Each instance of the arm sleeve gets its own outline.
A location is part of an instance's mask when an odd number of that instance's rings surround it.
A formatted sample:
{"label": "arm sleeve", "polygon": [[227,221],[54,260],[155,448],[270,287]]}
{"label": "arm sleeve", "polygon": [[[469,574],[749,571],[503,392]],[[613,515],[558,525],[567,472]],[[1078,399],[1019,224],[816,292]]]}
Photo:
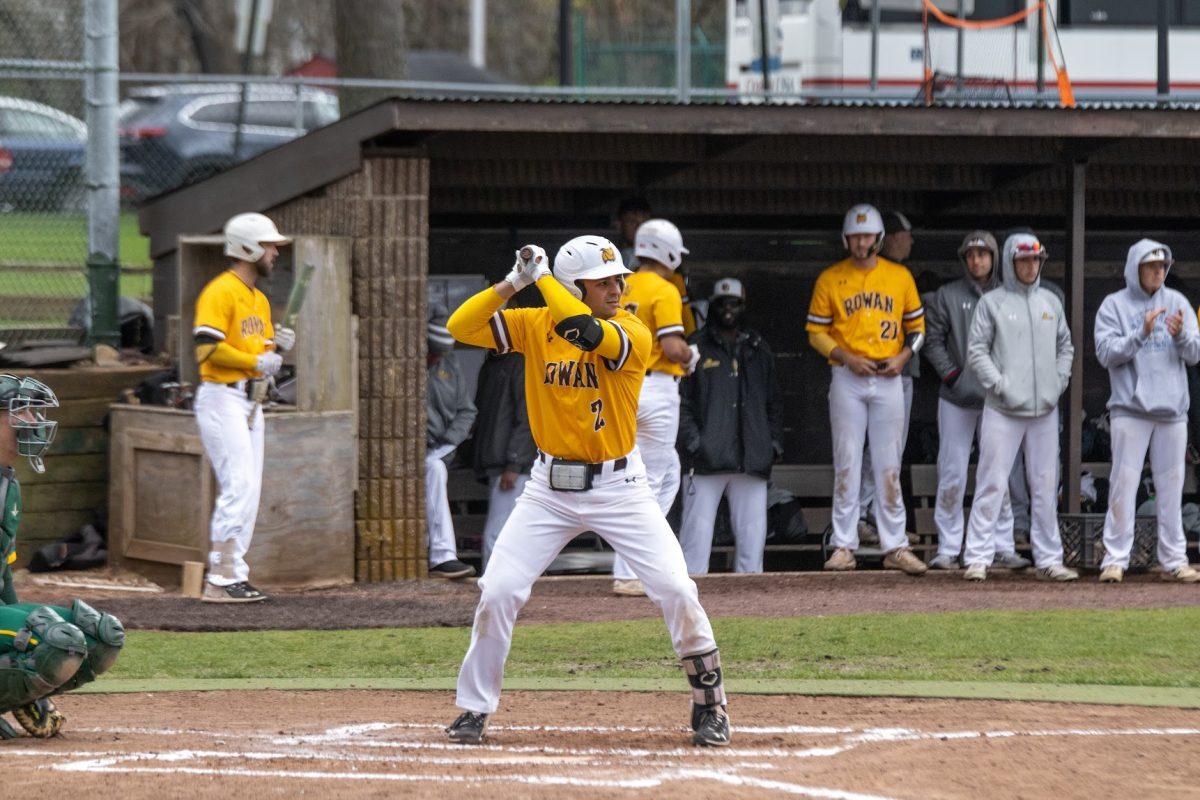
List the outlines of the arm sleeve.
{"label": "arm sleeve", "polygon": [[1148,339],[1142,335],[1144,328],[1138,327],[1126,335],[1122,330],[1120,316],[1115,303],[1110,302],[1111,298],[1106,298],[1097,313],[1094,325],[1094,336],[1097,360],[1105,368],[1117,367],[1131,360]]}
{"label": "arm sleeve", "polygon": [[806,330],[811,333],[818,332],[828,333],[833,323],[834,311],[832,299],[827,286],[828,282],[823,273],[818,279],[815,286],[809,309],[806,326]]}
{"label": "arm sleeve", "polygon": [[1057,354],[1057,370],[1060,380],[1061,387],[1065,389],[1069,382],[1071,375],[1075,351],[1071,340],[1070,331],[1061,303],[1056,303],[1058,307]]}
{"label": "arm sleeve", "polygon": [[529,470],[536,454],[531,432],[523,378],[523,364],[517,364],[510,385],[510,400],[513,405],[513,424],[510,430],[505,451],[506,464],[505,469],[510,471],[523,472]]}
{"label": "arm sleeve", "polygon": [[810,331],[809,336],[809,342],[811,346],[825,358],[830,358],[832,352],[837,346],[836,341],[827,332],[821,331]]}
{"label": "arm sleeve", "polygon": [[489,287],[467,299],[454,312],[447,321],[447,329],[457,341],[481,347],[493,348],[500,352],[507,352],[513,348],[502,343],[503,336],[496,337],[496,318],[504,301],[494,288]]}
{"label": "arm sleeve", "polygon": [[686,331],[683,321],[683,303],[676,291],[664,292],[663,296],[655,301],[653,307],[653,316],[655,328],[652,332],[656,340],[669,335],[686,336]]}
{"label": "arm sleeve", "polygon": [[1187,365],[1194,365],[1200,361],[1200,328],[1197,317],[1185,303],[1185,309],[1183,315],[1183,327],[1180,334],[1175,339],[1180,356]]}
{"label": "arm sleeve", "polygon": [[962,365],[955,363],[946,345],[949,328],[948,316],[945,312],[942,292],[935,294],[926,308],[926,325],[925,334],[926,338],[922,353],[938,374],[943,382],[949,382],[961,372]]}
{"label": "arm sleeve", "polygon": [[969,367],[986,390],[992,391],[1002,381],[1002,374],[991,356],[991,345],[995,330],[992,312],[986,299],[977,305],[969,334],[967,358]]}
{"label": "arm sleeve", "polygon": [[208,360],[215,365],[243,370],[257,370],[257,356],[237,349],[222,340],[214,345],[210,342],[202,343],[198,342],[196,346],[197,359],[200,364]]}
{"label": "arm sleeve", "polygon": [[903,330],[907,333],[925,333],[925,311],[911,274],[905,269],[904,281]]}
{"label": "arm sleeve", "polygon": [[[566,319],[581,316],[593,316],[590,308],[580,300],[576,298],[553,276],[545,275],[536,282],[546,303],[552,318],[556,325]],[[620,365],[609,369],[618,369],[624,365],[630,354],[630,345],[629,338],[619,326],[607,320],[601,320],[602,340],[594,351],[607,360]]]}

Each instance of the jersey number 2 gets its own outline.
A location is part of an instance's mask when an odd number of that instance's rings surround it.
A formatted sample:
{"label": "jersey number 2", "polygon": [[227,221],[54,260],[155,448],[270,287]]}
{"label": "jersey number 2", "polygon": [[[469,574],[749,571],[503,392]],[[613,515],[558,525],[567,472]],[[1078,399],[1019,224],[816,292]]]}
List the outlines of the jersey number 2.
{"label": "jersey number 2", "polygon": [[899,326],[894,320],[885,320],[881,322],[881,332],[880,336],[881,340],[886,341],[894,340],[898,339]]}
{"label": "jersey number 2", "polygon": [[596,399],[589,406],[590,410],[595,414],[594,431],[600,431],[605,425],[605,421],[601,415],[603,411],[603,401],[600,399]]}

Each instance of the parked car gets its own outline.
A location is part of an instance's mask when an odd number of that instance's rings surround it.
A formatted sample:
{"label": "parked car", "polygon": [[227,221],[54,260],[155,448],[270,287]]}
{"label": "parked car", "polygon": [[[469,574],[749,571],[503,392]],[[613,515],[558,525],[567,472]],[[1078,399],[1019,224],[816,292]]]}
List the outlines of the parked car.
{"label": "parked car", "polygon": [[233,165],[339,119],[337,97],[321,90],[302,86],[298,96],[293,87],[258,84],[247,87],[240,145],[234,153],[241,91],[239,85],[193,85],[144,87],[131,90],[119,113],[122,160],[122,192],[125,199],[136,202],[185,184],[200,181]]}
{"label": "parked car", "polygon": [[86,126],[81,120],[47,105],[15,97],[0,97],[0,210],[49,211],[82,212],[86,203],[83,175],[86,145]]}

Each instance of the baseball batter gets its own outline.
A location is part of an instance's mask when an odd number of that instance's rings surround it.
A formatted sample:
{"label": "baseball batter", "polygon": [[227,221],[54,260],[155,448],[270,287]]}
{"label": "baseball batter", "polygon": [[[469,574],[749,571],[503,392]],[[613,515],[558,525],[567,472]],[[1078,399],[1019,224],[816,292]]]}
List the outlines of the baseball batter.
{"label": "baseball batter", "polygon": [[835,474],[831,544],[834,550],[824,567],[839,572],[856,568],[861,463],[865,438],[872,451],[872,465],[879,493],[874,508],[886,568],[922,575],[928,568],[908,547],[905,509],[900,484],[901,445],[905,418],[901,371],[923,344],[924,312],[912,276],[906,268],[877,256],[885,228],[876,208],[862,203],[848,210],[843,222],[843,241],[851,256],[823,271],[816,282],[806,325],[811,345],[829,360],[833,370],[829,398]]}
{"label": "baseball batter", "polygon": [[[533,437],[539,451],[528,484],[500,533],[480,587],[481,592],[470,643],[458,679],[456,704],[464,711],[447,730],[451,742],[478,743],[483,739],[488,716],[498,708],[502,678],[516,616],[528,598],[533,583],[569,541],[586,529],[598,532],[631,566],[651,599],[660,606],[691,686],[693,742],[699,745],[728,745],[730,738],[719,652],[678,543],[649,488],[644,464],[635,442],[638,399],[652,349],[652,334],[635,316],[620,307],[626,269],[614,244],[600,236],[582,236],[567,242],[556,255],[552,275],[543,249],[528,245],[506,279],[468,299],[449,319],[448,328],[459,341],[504,352],[511,350],[524,353],[526,398]],[[535,281],[547,307],[500,310],[506,299]]]}
{"label": "baseball batter", "polygon": [[254,212],[232,217],[224,227],[225,255],[233,259],[231,267],[206,285],[197,299],[193,332],[201,382],[196,394],[195,411],[202,441],[217,478],[219,493],[211,520],[209,570],[202,597],[205,602],[255,602],[267,597],[248,582],[249,569],[245,559],[256,521],[261,489],[264,449],[262,403],[266,396],[267,380],[283,366],[279,352],[291,349],[296,337],[289,328],[272,326],[268,298],[255,286],[257,279],[270,276],[280,246],[289,243],[269,218]]}
{"label": "baseball batter", "polygon": [[[672,280],[688,251],[676,226],[665,219],[649,219],[636,232],[635,247],[638,269],[627,281],[622,301],[626,309],[644,323],[654,336],[637,410],[637,445],[645,465],[649,486],[664,516],[669,513],[680,487],[680,461],[676,446],[679,421],[679,381],[693,361],[693,350],[685,341],[686,329],[683,317],[683,298]],[[613,563],[613,592],[619,595],[643,595],[644,589],[627,563],[618,554]]]}

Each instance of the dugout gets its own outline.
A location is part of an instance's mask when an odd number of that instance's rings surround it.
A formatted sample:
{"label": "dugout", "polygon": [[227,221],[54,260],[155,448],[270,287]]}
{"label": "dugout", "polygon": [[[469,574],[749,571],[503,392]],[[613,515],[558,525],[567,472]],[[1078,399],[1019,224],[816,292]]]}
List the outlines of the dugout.
{"label": "dugout", "polygon": [[[826,465],[830,459],[826,400],[828,369],[806,344],[803,323],[813,279],[820,269],[841,257],[840,220],[845,209],[859,200],[902,210],[915,222],[917,243],[909,264],[915,274],[947,278],[960,274],[953,252],[967,229],[1031,226],[1052,252],[1047,274],[1067,291],[1069,318],[1080,357],[1064,405],[1065,510],[1079,509],[1079,465],[1083,459],[1081,413],[1102,411],[1108,384],[1093,355],[1090,324],[1102,296],[1120,286],[1125,248],[1145,233],[1170,242],[1179,261],[1173,273],[1187,284],[1198,280],[1194,220],[1200,210],[1200,133],[1191,108],[1107,104],[1070,109],[972,104],[932,107],[856,102],[797,105],[732,105],[391,98],[200,183],[156,198],[141,209],[140,229],[151,238],[156,320],[178,313],[175,267],[179,235],[215,233],[230,214],[251,209],[268,213],[290,235],[341,236],[351,240],[352,309],[358,324],[358,476],[354,508],[356,576],[363,581],[424,575],[422,480],[425,300],[429,275],[480,274],[496,280],[508,269],[515,246],[537,240],[550,249],[580,231],[612,231],[612,213],[620,198],[639,194],[684,230],[696,294],[703,295],[718,275],[733,274],[747,282],[749,323],[761,329],[777,351],[784,394],[787,462]],[[913,425],[932,420],[936,393],[918,391]]]}

